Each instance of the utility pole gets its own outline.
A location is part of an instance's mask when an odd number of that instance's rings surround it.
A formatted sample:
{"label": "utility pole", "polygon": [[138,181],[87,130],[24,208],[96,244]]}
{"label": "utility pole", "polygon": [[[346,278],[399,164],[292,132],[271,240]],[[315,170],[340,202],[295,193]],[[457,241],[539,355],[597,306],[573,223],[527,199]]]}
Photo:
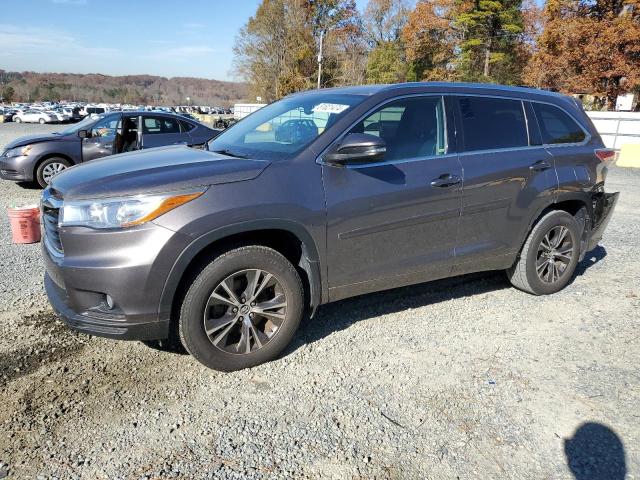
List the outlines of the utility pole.
{"label": "utility pole", "polygon": [[317,88],[320,89],[321,87],[322,65],[323,55],[323,43],[324,31],[322,30],[321,29],[320,36],[319,52],[318,57],[318,69]]}

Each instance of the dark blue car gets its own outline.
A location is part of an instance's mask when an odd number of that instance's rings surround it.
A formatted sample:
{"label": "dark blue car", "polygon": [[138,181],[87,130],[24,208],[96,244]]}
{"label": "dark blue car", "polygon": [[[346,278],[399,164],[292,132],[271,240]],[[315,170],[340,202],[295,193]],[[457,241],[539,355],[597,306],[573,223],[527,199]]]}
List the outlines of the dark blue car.
{"label": "dark blue car", "polygon": [[16,181],[35,181],[44,188],[54,175],[73,165],[115,154],[156,147],[172,145],[200,146],[220,133],[196,121],[178,115],[162,112],[113,112],[87,118],[81,122],[59,132],[21,137],[8,144],[0,157],[0,178]]}

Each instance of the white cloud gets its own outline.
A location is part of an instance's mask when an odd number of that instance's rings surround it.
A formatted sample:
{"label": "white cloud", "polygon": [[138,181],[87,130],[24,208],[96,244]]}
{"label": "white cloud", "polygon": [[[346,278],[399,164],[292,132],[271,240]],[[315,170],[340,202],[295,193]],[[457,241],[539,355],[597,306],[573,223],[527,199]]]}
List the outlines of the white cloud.
{"label": "white cloud", "polygon": [[32,27],[28,26],[17,27],[12,25],[0,24],[0,44],[5,55],[37,55],[43,57],[49,55],[65,56],[82,55],[109,55],[115,52],[113,48],[98,46],[87,46],[71,34],[63,30]]}
{"label": "white cloud", "polygon": [[207,26],[201,23],[191,22],[190,22],[182,24],[183,28],[191,30],[196,30],[201,29],[206,27]]}
{"label": "white cloud", "polygon": [[79,5],[87,5],[88,1],[86,0],[53,0],[51,1],[55,4],[60,4]]}
{"label": "white cloud", "polygon": [[216,49],[205,45],[186,45],[184,46],[170,47],[158,52],[153,52],[143,56],[154,59],[169,59],[172,61],[183,60],[190,60],[196,57],[205,56],[216,52]]}
{"label": "white cloud", "polygon": [[109,42],[109,36],[99,36],[103,41],[97,42],[86,39],[82,33],[77,33],[61,28],[42,28],[31,25],[13,25],[0,23],[0,68],[12,71],[64,72],[85,73],[103,73],[115,75],[136,74],[145,73],[166,76],[189,76],[225,79],[228,73],[219,66],[226,62],[230,62],[229,52],[214,46],[205,39],[195,40],[180,44],[171,38],[148,39],[144,47],[134,48],[115,46]]}

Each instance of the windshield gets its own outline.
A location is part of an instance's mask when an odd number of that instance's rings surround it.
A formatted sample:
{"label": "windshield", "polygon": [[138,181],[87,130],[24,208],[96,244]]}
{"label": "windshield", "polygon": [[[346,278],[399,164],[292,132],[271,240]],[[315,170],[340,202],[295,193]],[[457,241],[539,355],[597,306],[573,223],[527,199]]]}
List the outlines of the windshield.
{"label": "windshield", "polygon": [[291,158],[308,145],[353,107],[363,101],[366,97],[358,95],[318,92],[314,92],[286,98],[262,108],[244,119],[209,142],[208,150],[242,158],[250,157],[270,160]]}
{"label": "windshield", "polygon": [[87,130],[97,121],[105,117],[107,115],[100,115],[92,118],[89,116],[85,117],[82,121],[59,132],[57,132],[61,135],[68,135],[76,133],[81,130]]}

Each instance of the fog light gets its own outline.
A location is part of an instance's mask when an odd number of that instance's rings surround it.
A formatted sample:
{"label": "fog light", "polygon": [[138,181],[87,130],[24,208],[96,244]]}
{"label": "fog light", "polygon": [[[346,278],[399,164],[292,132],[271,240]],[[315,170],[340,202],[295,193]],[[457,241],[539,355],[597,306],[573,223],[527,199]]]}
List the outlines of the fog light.
{"label": "fog light", "polygon": [[106,295],[106,303],[109,309],[113,309],[115,304],[112,297],[110,295]]}

